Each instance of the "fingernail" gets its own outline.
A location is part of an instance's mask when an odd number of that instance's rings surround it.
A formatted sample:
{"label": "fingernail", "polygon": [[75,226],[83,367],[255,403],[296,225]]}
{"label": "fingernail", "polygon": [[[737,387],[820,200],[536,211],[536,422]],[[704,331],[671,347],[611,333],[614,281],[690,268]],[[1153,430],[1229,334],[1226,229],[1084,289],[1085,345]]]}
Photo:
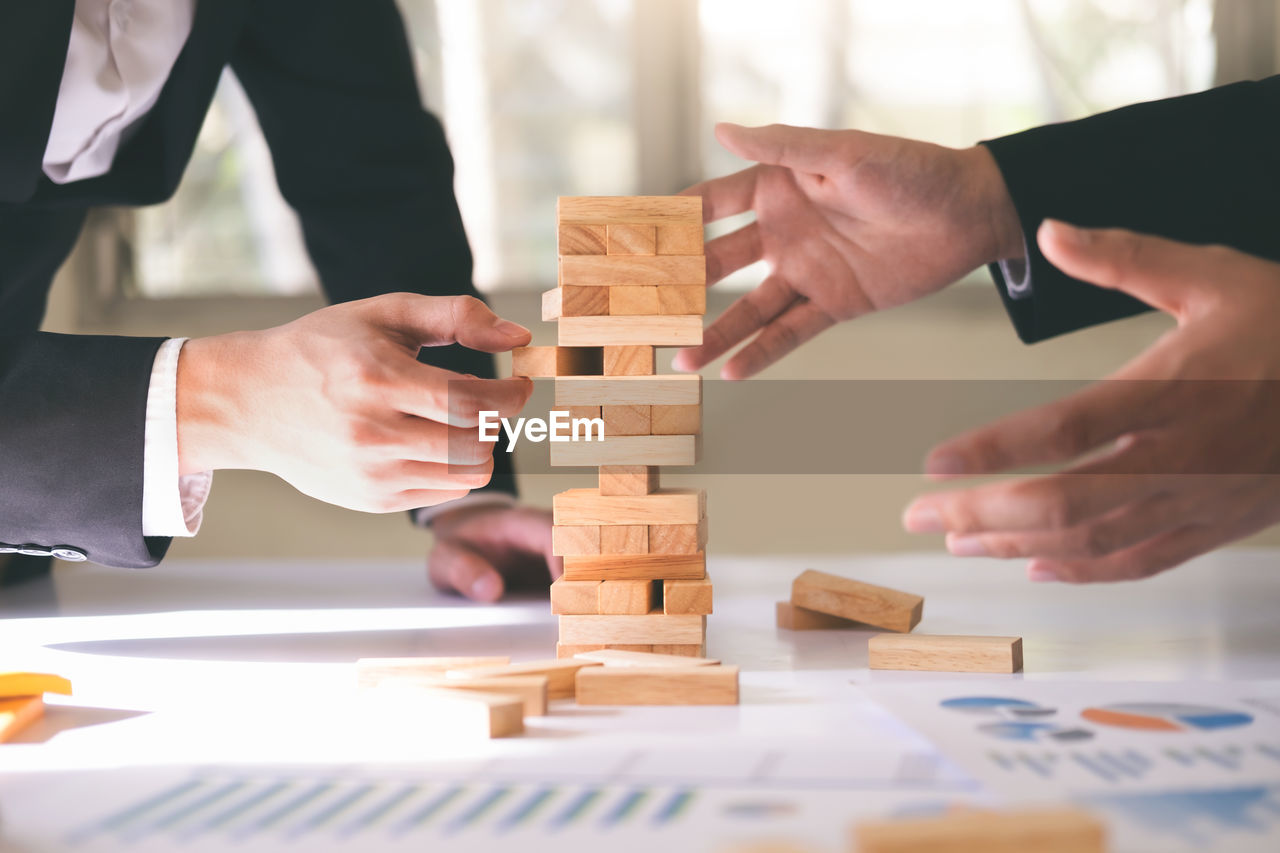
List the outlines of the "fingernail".
{"label": "fingernail", "polygon": [[495,329],[502,334],[512,338],[516,338],[531,334],[528,329],[518,324],[508,320],[500,319],[494,325]]}
{"label": "fingernail", "polygon": [[1028,566],[1027,573],[1028,580],[1034,582],[1054,582],[1059,580],[1059,577],[1053,569],[1045,565],[1033,562]]}
{"label": "fingernail", "polygon": [[946,541],[946,547],[952,555],[962,557],[974,557],[991,556],[980,536],[948,534]]}
{"label": "fingernail", "polygon": [[501,585],[499,580],[496,575],[490,574],[484,574],[473,583],[471,590],[472,597],[478,600],[489,601],[496,599],[500,595],[501,589]]}
{"label": "fingernail", "polygon": [[952,453],[941,453],[930,457],[926,460],[925,471],[928,476],[957,476],[965,473],[966,466],[964,458],[958,454]]}
{"label": "fingernail", "polygon": [[927,533],[940,532],[944,530],[943,520],[937,510],[927,502],[916,502],[909,506],[904,514],[903,525],[908,532],[919,533]]}

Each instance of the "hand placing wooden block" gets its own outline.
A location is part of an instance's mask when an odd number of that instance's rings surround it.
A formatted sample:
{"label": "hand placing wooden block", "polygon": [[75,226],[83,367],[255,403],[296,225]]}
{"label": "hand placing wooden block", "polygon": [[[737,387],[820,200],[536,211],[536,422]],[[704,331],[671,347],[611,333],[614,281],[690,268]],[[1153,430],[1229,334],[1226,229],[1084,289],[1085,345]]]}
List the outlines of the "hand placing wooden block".
{"label": "hand placing wooden block", "polygon": [[705,550],[708,539],[708,520],[704,517],[696,524],[666,525],[651,525],[649,529],[649,550],[651,554],[694,554]]}
{"label": "hand placing wooden block", "polygon": [[571,698],[574,694],[574,674],[585,666],[599,666],[594,661],[563,659],[530,661],[502,666],[482,667],[454,670],[449,670],[445,675],[451,679],[479,679],[500,678],[509,676],[542,675],[548,677],[548,697],[552,699],[561,698]]}
{"label": "hand placing wooden block", "polygon": [[868,624],[885,630],[903,632],[910,631],[922,619],[923,597],[808,569],[795,579],[792,586],[791,603],[800,607]]}
{"label": "hand placing wooden block", "polygon": [[647,615],[601,615],[559,616],[560,641],[566,644],[695,644],[704,641],[705,617],[697,615],[667,616],[656,610]]}
{"label": "hand placing wooden block", "polygon": [[709,578],[705,577],[699,580],[682,580],[664,579],[663,584],[663,612],[669,615],[690,614],[708,615],[713,612],[713,588]]}
{"label": "hand placing wooden block", "polygon": [[695,580],[705,577],[705,553],[689,555],[626,555],[564,556],[564,577],[573,580],[657,580],[668,579]]}
{"label": "hand placing wooden block", "polygon": [[607,233],[605,225],[578,224],[561,224],[558,229],[558,255],[603,255],[607,253]]}
{"label": "hand placing wooden block", "polygon": [[777,627],[787,630],[867,629],[871,627],[862,623],[798,607],[786,601],[778,601],[776,605],[776,621]]}
{"label": "hand placing wooden block", "polygon": [[570,526],[558,525],[552,527],[552,553],[556,556],[569,556],[599,555],[601,551],[601,526]]}
{"label": "hand placing wooden block", "polygon": [[853,831],[853,850],[858,853],[1022,853],[1103,853],[1106,847],[1106,828],[1099,819],[1082,810],[1064,807],[1000,812],[980,810],[961,810],[935,816],[866,821],[857,824]]}
{"label": "hand placing wooden block", "polygon": [[606,432],[604,439],[569,441],[550,444],[549,465],[559,467],[634,466],[690,466],[697,463],[697,436],[689,435],[610,435]]}
{"label": "hand placing wooden block", "polygon": [[562,577],[552,582],[550,590],[551,612],[556,615],[583,615],[599,613],[599,581],[579,581],[567,580]]}
{"label": "hand placing wooden block", "polygon": [[584,197],[562,196],[557,199],[557,221],[561,224],[582,224],[605,225],[612,224],[695,225],[702,227],[702,198],[697,196],[592,196]]}
{"label": "hand placing wooden block", "polygon": [[563,346],[631,346],[638,345],[661,346],[700,346],[703,339],[703,318],[699,315],[659,315],[627,317],[602,316],[562,317],[558,325],[558,343]]}
{"label": "hand placing wooden block", "polygon": [[644,405],[601,405],[601,416],[604,422],[604,436],[639,435],[649,435],[651,427],[650,406]]}
{"label": "hand placing wooden block", "polygon": [[599,494],[604,496],[649,495],[659,490],[659,468],[655,466],[600,466],[599,471]]}
{"label": "hand placing wooden block", "polygon": [[661,667],[605,667],[580,671],[577,678],[577,703],[583,705],[736,705],[739,699],[738,683],[739,671],[737,666],[692,666],[687,668]]}
{"label": "hand placing wooden block", "polygon": [[648,527],[644,525],[606,525],[601,527],[601,555],[642,555],[648,553]]}
{"label": "hand placing wooden block", "polygon": [[1005,673],[1019,672],[1023,667],[1022,641],[1021,637],[923,635],[905,634],[880,634],[869,639],[869,668],[876,669]]}
{"label": "hand placing wooden block", "polygon": [[649,667],[670,666],[685,668],[690,666],[719,665],[720,661],[716,659],[675,655],[627,651],[616,649],[580,652],[577,657],[598,662],[607,667]]}
{"label": "hand placing wooden block", "polygon": [[632,224],[612,223],[607,226],[607,255],[656,255],[656,227],[651,224]]}
{"label": "hand placing wooden block", "polygon": [[702,378],[698,375],[665,374],[650,376],[582,376],[566,377],[555,382],[555,406],[596,405],[606,406],[619,405],[668,406],[700,403],[702,398]]}
{"label": "hand placing wooden block", "polygon": [[690,224],[686,225],[658,225],[656,236],[656,250],[658,255],[696,255],[700,256],[704,254],[704,232],[701,224]]}
{"label": "hand placing wooden block", "polygon": [[44,703],[42,694],[15,696],[0,698],[0,743],[8,742],[29,726],[42,717],[44,712]]}
{"label": "hand placing wooden block", "polygon": [[655,604],[655,586],[653,581],[604,580],[600,582],[598,589],[598,605],[595,613],[599,615],[644,615],[653,611]]}
{"label": "hand placing wooden block", "polygon": [[650,433],[656,435],[696,435],[701,433],[702,405],[656,405],[651,407],[650,416]]}
{"label": "hand placing wooden block", "polygon": [[444,656],[440,657],[371,658],[358,659],[356,663],[356,673],[357,685],[363,687],[376,687],[385,680],[418,677],[429,677],[440,676],[451,670],[499,666],[509,664],[510,660],[508,656]]}
{"label": "hand placing wooden block", "polygon": [[532,378],[540,378],[575,375],[599,375],[602,369],[602,351],[596,347],[549,346],[534,347],[520,347],[512,350],[512,372],[514,376],[524,376]]}
{"label": "hand placing wooden block", "polygon": [[603,346],[603,372],[605,376],[647,376],[656,374],[655,350],[653,346],[636,345],[632,346]]}
{"label": "hand placing wooden block", "polygon": [[677,488],[662,488],[649,495],[605,496],[598,489],[580,488],[557,493],[553,498],[553,516],[555,525],[608,525],[621,524],[674,525],[697,524],[706,514],[706,491],[699,489]]}

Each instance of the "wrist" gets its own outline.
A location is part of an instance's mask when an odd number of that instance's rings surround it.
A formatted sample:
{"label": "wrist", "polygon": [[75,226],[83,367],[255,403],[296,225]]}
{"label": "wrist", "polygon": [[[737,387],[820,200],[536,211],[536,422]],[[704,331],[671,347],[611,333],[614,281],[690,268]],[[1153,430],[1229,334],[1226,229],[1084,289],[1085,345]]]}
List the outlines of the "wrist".
{"label": "wrist", "polygon": [[966,171],[971,177],[976,188],[979,220],[984,231],[982,238],[985,261],[989,263],[1023,257],[1025,253],[1025,243],[1021,223],[1002,174],[993,156],[986,146],[979,144],[963,151],[963,155],[966,159]]}
{"label": "wrist", "polygon": [[184,346],[178,360],[176,397],[179,475],[231,468],[251,468],[242,444],[242,437],[251,433],[248,408],[241,399],[241,390],[246,379],[236,358],[250,332],[189,340]]}

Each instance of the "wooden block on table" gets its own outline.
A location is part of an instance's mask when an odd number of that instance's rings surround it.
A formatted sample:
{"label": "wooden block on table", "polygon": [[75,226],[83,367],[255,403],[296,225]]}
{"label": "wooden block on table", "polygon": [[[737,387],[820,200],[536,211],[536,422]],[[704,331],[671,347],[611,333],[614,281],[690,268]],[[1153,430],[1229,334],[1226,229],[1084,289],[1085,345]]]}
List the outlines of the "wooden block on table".
{"label": "wooden block on table", "polygon": [[664,487],[649,495],[602,495],[599,489],[585,488],[572,489],[556,494],[553,498],[553,517],[555,525],[601,525],[622,524],[671,525],[697,524],[706,514],[706,491],[699,489]]}
{"label": "wooden block on table", "polygon": [[566,406],[570,419],[586,419],[593,420],[602,418],[601,406]]}
{"label": "wooden block on table", "polygon": [[605,525],[600,527],[601,535],[600,555],[643,555],[648,553],[648,527],[644,525]]}
{"label": "wooden block on table", "polygon": [[601,405],[601,416],[604,422],[604,436],[631,435],[649,435],[651,419],[650,413],[651,407],[646,405]]}
{"label": "wooden block on table", "polygon": [[656,365],[654,347],[641,345],[633,346],[603,346],[603,372],[605,376],[647,376],[656,374]]}
{"label": "wooden block on table", "polygon": [[38,693],[34,695],[12,696],[0,698],[0,743],[8,742],[31,724],[42,717],[44,710],[43,694]]}
{"label": "wooden block on table", "polygon": [[558,199],[557,208],[557,223],[562,224],[650,224],[659,225],[682,224],[696,224],[702,226],[702,199],[697,196],[597,196],[579,197],[565,196]]}
{"label": "wooden block on table", "polygon": [[697,463],[697,435],[631,435],[611,436],[606,433],[603,439],[569,441],[550,444],[549,465],[558,467],[579,466],[689,466]]}
{"label": "wooden block on table", "polygon": [[659,468],[655,466],[642,466],[600,466],[599,471],[599,493],[604,496],[647,495],[656,492],[659,488]]}
{"label": "wooden block on table", "polygon": [[692,666],[685,668],[660,666],[656,667],[604,667],[581,671],[577,677],[577,702],[581,705],[736,705],[739,700],[738,680],[739,671],[737,666]]}
{"label": "wooden block on table", "polygon": [[698,315],[662,315],[642,317],[562,317],[558,324],[558,343],[563,346],[623,346],[640,345],[663,346],[700,346],[703,339],[702,317]]}
{"label": "wooden block on table", "polygon": [[653,653],[674,656],[692,658],[696,660],[705,658],[706,652],[705,639],[704,642],[696,644],[655,644],[652,649]]}
{"label": "wooden block on table", "polygon": [[1098,818],[1081,809],[1063,807],[997,812],[978,810],[960,810],[933,816],[864,821],[853,828],[853,849],[858,853],[986,853],[1101,853],[1106,849],[1106,828]]}
{"label": "wooden block on table", "polygon": [[633,224],[611,223],[607,225],[607,255],[652,255],[656,253],[656,226],[649,224]]}
{"label": "wooden block on table", "polygon": [[649,644],[582,644],[568,645],[561,643],[557,643],[557,659],[563,659],[574,658],[581,654],[606,650],[617,650],[649,653],[653,647]]}
{"label": "wooden block on table", "polygon": [[599,613],[599,581],[580,581],[566,580],[562,577],[557,579],[550,585],[550,594],[551,612],[556,615],[579,615]]}
{"label": "wooden block on table", "polygon": [[657,313],[661,315],[704,315],[706,311],[706,287],[702,285],[667,285],[656,287]]}
{"label": "wooden block on table", "polygon": [[696,374],[664,374],[658,375],[614,376],[567,376],[555,383],[555,406],[590,405],[636,405],[667,406],[700,404],[702,399],[702,377]]}
{"label": "wooden block on table", "polygon": [[573,580],[629,580],[700,579],[705,577],[705,553],[689,554],[570,556],[564,557],[564,576]]}
{"label": "wooden block on table", "polygon": [[[480,667],[447,671],[446,676],[451,679],[503,678],[509,676],[542,675],[548,677],[548,697],[552,699],[572,697],[574,688],[574,674],[584,666],[598,665],[591,661],[571,659],[538,660],[500,666]],[[588,618],[586,617],[559,617],[563,618]]]}
{"label": "wooden block on table", "polygon": [[558,227],[558,255],[603,255],[607,253],[607,229],[605,225],[580,224],[562,224]]}
{"label": "wooden block on table", "polygon": [[609,294],[607,288],[569,286],[562,288],[558,287],[542,293],[542,320],[551,321],[567,316],[603,316],[609,314]]}
{"label": "wooden block on table", "polygon": [[601,551],[601,528],[595,525],[573,526],[558,525],[552,527],[552,553],[556,556],[566,556],[599,555]]}
{"label": "wooden block on table", "polygon": [[597,347],[552,346],[520,347],[512,350],[512,375],[536,378],[576,375],[599,375],[602,368],[602,351]]}
{"label": "wooden block on table", "polygon": [[517,697],[523,702],[523,716],[545,716],[547,712],[547,700],[548,680],[546,676],[533,675],[475,679],[471,680],[451,679],[442,673],[435,675],[406,676],[389,678],[380,683],[377,687],[424,687],[436,689],[467,690]]}
{"label": "wooden block on table", "polygon": [[[612,316],[648,316],[661,314],[658,292],[659,288],[655,286],[613,286],[603,289],[607,290],[609,306],[608,314]],[[692,312],[681,312],[687,314]]]}
{"label": "wooden block on table", "polygon": [[54,674],[18,671],[0,671],[0,698],[33,696],[51,693],[71,695],[72,691],[70,680]]}
{"label": "wooden block on table", "polygon": [[918,635],[910,634],[879,634],[869,639],[869,668],[876,669],[1005,673],[1019,672],[1023,668],[1022,637]]}
{"label": "wooden block on table", "polygon": [[705,517],[696,524],[662,525],[649,525],[649,553],[654,554],[694,554],[705,550],[708,537],[708,522]]}
{"label": "wooden block on table", "polygon": [[701,643],[705,636],[705,617],[700,615],[666,616],[658,609],[642,615],[568,615],[559,617],[560,641],[566,644],[692,644]]}
{"label": "wooden block on table", "polygon": [[706,285],[705,258],[701,256],[613,255],[572,255],[559,258],[559,285],[606,286],[673,285]]}
{"label": "wooden block on table", "polygon": [[606,580],[600,582],[598,590],[598,600],[597,615],[646,615],[655,609],[655,582],[647,580],[638,581],[624,580]]}
{"label": "wooden block on table", "polygon": [[660,255],[704,255],[704,230],[702,224],[666,224],[657,226],[656,241],[656,253]]}
{"label": "wooden block on table", "polygon": [[793,581],[791,603],[800,607],[864,623],[890,631],[909,632],[921,619],[924,599],[920,596],[808,569]]}
{"label": "wooden block on table", "polygon": [[679,667],[720,665],[719,659],[676,655],[625,651],[614,648],[603,650],[582,652],[577,655],[585,659],[599,662],[608,667],[647,667],[670,666]]}
{"label": "wooden block on table", "polygon": [[862,623],[795,606],[787,601],[779,601],[776,605],[776,621],[777,627],[788,630],[866,629],[872,627]]}
{"label": "wooden block on table", "polygon": [[713,586],[708,576],[697,580],[685,580],[663,579],[663,612],[669,615],[691,614],[708,615],[713,612]]}
{"label": "wooden block on table", "polygon": [[447,671],[482,667],[491,667],[509,664],[510,658],[506,656],[441,656],[437,657],[369,658],[356,660],[357,686],[373,688],[385,680],[444,675]]}
{"label": "wooden block on table", "polygon": [[651,407],[650,420],[651,435],[701,435],[702,405],[656,405]]}
{"label": "wooden block on table", "polygon": [[422,711],[423,719],[428,719],[433,728],[461,737],[501,738],[519,734],[524,731],[525,700],[517,693],[497,692],[412,685],[390,685],[406,687],[405,698],[412,699],[414,711]]}

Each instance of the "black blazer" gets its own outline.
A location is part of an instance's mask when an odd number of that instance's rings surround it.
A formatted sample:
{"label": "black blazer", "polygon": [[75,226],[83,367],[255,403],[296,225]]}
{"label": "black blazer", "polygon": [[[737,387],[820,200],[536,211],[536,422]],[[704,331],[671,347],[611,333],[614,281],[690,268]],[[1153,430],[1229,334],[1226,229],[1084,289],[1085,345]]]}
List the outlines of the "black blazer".
{"label": "black blazer", "polygon": [[1036,229],[1045,218],[1056,218],[1087,227],[1121,227],[1197,244],[1219,243],[1272,260],[1280,260],[1280,82],[1280,75],[1262,81],[1238,83],[1192,95],[1130,106],[1073,122],[1044,126],[985,143],[995,158],[1004,177],[1027,238],[1033,294],[1025,299],[1009,299],[999,267],[992,267],[999,291],[1020,337],[1028,343],[1149,309],[1127,295],[1073,280],[1049,264],[1035,243]]}
{"label": "black blazer", "polygon": [[[198,3],[191,33],[154,108],[119,151],[110,173],[60,187],[43,177],[42,163],[69,41],[74,0],[0,0],[0,543],[76,547],[101,564],[135,567],[152,566],[162,558],[170,541],[141,536],[143,445],[146,393],[159,339],[39,334],[50,280],[74,244],[88,208],[99,205],[145,205],[167,200],[181,179],[222,70],[230,64],[251,99],[273,155],[280,189],[301,218],[308,249],[329,298],[338,302],[403,290],[434,295],[472,293],[472,260],[453,193],[453,165],[441,124],[421,107],[406,31],[393,0],[220,0]],[[482,377],[493,376],[493,360],[486,355],[455,347],[423,350],[422,360]],[[513,490],[509,455],[498,453],[492,487]]]}

